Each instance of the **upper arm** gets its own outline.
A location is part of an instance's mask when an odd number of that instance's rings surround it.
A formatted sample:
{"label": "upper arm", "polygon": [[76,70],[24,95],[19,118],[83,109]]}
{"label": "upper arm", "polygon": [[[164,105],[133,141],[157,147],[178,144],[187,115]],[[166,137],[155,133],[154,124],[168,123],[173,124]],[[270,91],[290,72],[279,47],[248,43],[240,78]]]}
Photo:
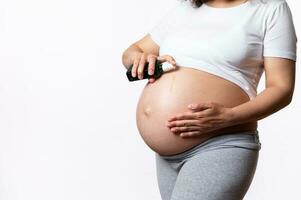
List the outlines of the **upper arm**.
{"label": "upper arm", "polygon": [[289,7],[286,1],[282,1],[276,5],[273,10],[270,14],[267,20],[266,30],[263,43],[264,68],[265,72],[266,83],[266,87],[270,87],[275,86],[282,88],[285,93],[289,95],[292,95],[294,89],[295,77],[295,70],[297,38],[293,21],[292,15]]}
{"label": "upper arm", "polygon": [[286,92],[293,93],[295,82],[295,61],[290,59],[275,57],[265,57],[264,60],[265,79],[266,83],[266,87],[271,87],[276,86],[281,88],[285,90]]}

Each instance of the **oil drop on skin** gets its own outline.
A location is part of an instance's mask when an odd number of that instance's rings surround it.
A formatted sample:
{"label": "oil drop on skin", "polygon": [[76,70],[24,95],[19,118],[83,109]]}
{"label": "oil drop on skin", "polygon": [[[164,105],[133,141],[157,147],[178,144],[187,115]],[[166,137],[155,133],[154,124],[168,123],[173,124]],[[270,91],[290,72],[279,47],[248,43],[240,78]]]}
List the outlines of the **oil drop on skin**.
{"label": "oil drop on skin", "polygon": [[167,62],[163,62],[156,60],[155,65],[154,73],[153,75],[149,75],[148,72],[148,67],[149,63],[147,61],[144,67],[143,74],[143,78],[141,79],[138,78],[138,76],[137,74],[134,78],[131,73],[131,72],[133,65],[130,66],[126,73],[127,76],[129,81],[144,80],[142,79],[154,78],[156,79],[160,77],[163,73],[171,70],[174,69],[174,66],[171,64]]}

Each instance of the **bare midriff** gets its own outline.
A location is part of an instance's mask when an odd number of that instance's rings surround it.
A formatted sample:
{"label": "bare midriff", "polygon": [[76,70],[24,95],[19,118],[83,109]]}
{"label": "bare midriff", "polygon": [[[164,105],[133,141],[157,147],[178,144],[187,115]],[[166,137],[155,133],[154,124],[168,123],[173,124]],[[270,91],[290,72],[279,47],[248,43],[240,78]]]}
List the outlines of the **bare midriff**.
{"label": "bare midriff", "polygon": [[136,116],[136,122],[139,133],[146,144],[154,151],[162,155],[171,155],[180,153],[193,147],[207,140],[212,136],[239,132],[244,131],[255,131],[257,128],[257,121],[234,125],[212,131],[207,133],[202,133],[199,137],[184,138],[177,134],[172,132],[166,125],[167,118],[175,114],[185,112],[190,110],[186,107],[192,103],[211,102],[209,101],[220,103],[227,107],[234,107],[250,100],[250,98],[242,88],[228,80],[204,71],[187,67],[179,67],[175,70],[166,72],[153,83],[147,83],[143,89],[137,105]]}

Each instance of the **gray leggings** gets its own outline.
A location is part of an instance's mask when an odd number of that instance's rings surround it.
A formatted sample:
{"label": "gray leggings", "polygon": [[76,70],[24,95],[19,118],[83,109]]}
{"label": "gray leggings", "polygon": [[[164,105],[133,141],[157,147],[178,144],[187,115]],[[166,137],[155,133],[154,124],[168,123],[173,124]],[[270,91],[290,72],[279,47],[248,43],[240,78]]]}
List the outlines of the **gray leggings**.
{"label": "gray leggings", "polygon": [[178,154],[170,155],[166,156],[155,153],[156,163],[156,168],[158,184],[162,200],[239,200],[243,199],[252,181],[256,169],[259,152],[261,145],[258,134],[258,129],[254,132],[247,131],[215,136],[185,151]]}

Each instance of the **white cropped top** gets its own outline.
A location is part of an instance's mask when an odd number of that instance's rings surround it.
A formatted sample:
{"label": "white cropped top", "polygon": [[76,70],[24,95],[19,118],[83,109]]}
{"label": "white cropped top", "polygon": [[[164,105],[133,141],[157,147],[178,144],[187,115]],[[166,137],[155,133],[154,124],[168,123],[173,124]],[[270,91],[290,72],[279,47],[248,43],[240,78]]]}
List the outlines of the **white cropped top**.
{"label": "white cropped top", "polygon": [[213,7],[205,4],[198,8],[194,8],[189,1],[183,1],[173,6],[155,26],[151,27],[148,32],[153,40],[160,46],[159,55],[171,55],[175,60],[178,66],[188,67],[198,69],[216,75],[232,82],[238,85],[247,93],[251,100],[257,96],[257,87],[263,71],[263,57],[282,57],[296,61],[297,39],[292,16],[290,8],[285,0],[249,0],[244,3],[232,7],[224,8]]}

